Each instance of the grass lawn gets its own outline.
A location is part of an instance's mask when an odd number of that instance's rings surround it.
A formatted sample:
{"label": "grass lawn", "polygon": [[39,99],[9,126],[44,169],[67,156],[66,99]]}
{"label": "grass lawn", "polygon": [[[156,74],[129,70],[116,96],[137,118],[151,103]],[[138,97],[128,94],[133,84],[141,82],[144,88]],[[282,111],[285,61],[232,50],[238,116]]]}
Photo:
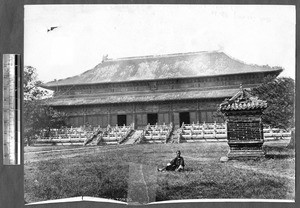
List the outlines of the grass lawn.
{"label": "grass lawn", "polygon": [[75,148],[77,149],[84,148],[83,146],[79,145],[74,146],[68,145],[56,145],[58,146],[50,145],[52,146],[48,145],[50,146],[27,146],[25,147],[25,151],[26,153],[31,152],[36,152],[47,151],[58,150],[75,149]]}
{"label": "grass lawn", "polygon": [[[229,161],[223,164],[218,160],[228,153],[228,143],[200,143],[166,144],[120,145],[121,146],[78,147],[70,152],[70,147],[55,147],[58,151],[50,152],[44,151],[53,147],[25,147],[25,201],[29,202],[77,196],[90,196],[114,199],[122,201],[138,201],[142,203],[165,200],[196,199],[240,198],[253,199],[295,199],[295,157],[294,151],[285,149],[286,143],[267,142],[264,147],[267,152],[267,157],[259,160],[239,161]],[[186,165],[186,172],[157,172],[157,167],[164,167],[174,156],[177,149],[182,152]]]}

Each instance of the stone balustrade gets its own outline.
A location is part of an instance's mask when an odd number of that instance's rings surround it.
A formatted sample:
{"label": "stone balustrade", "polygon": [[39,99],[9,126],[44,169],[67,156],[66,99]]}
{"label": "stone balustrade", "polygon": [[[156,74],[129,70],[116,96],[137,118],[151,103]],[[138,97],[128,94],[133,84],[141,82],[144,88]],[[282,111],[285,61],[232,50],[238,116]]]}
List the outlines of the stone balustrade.
{"label": "stone balustrade", "polygon": [[[226,123],[201,123],[197,122],[197,123],[188,124],[184,124],[183,122],[182,126],[177,130],[178,143],[186,142],[209,141],[226,141],[227,139],[227,130]],[[291,135],[291,133],[292,132],[281,129],[276,128],[272,128],[268,126],[265,126],[263,130],[264,132],[264,139],[266,140],[283,139],[290,139]]]}
{"label": "stone balustrade", "polygon": [[130,124],[132,125],[126,126],[127,125],[119,126],[117,125],[113,127],[109,126],[107,126],[107,129],[103,134],[98,144],[119,144],[123,142],[129,135],[134,129],[134,123]]}
{"label": "stone balustrade", "polygon": [[[60,129],[52,129],[49,131],[43,130],[35,143],[37,145],[83,145],[90,144],[88,145],[111,144],[120,144],[127,138],[134,129],[134,123],[128,126],[124,126],[90,127],[84,127],[84,126],[76,128],[72,127],[68,128],[65,127]],[[195,142],[218,141],[227,141],[227,134],[226,123],[198,123],[184,124],[178,129],[174,131],[176,142],[182,143],[183,142]],[[137,143],[167,143],[174,129],[172,123],[171,124],[153,125],[148,124],[144,129]],[[264,126],[263,130],[264,134],[264,140],[268,141],[282,139],[290,139],[292,132],[281,129]]]}
{"label": "stone balustrade", "polygon": [[226,139],[227,135],[227,131],[226,126],[224,123],[201,123],[201,125],[198,121],[197,123],[187,124],[182,124],[181,128],[177,131],[178,133],[178,142],[192,142],[200,140],[203,141],[214,139]]}
{"label": "stone balustrade", "polygon": [[168,125],[165,124],[161,125],[155,124],[157,125],[152,125],[148,124],[143,131],[142,136],[140,142],[143,143],[167,143],[167,142],[169,139],[173,130],[173,124],[171,123]]}

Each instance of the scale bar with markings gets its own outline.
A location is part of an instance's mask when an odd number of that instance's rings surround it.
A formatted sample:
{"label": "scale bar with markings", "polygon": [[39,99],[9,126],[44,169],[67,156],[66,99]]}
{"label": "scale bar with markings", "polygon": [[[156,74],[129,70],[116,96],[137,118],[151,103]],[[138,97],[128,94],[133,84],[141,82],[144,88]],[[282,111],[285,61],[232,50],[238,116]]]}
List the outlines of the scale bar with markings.
{"label": "scale bar with markings", "polygon": [[16,54],[3,54],[3,165],[17,165],[21,163],[21,153],[20,116],[20,75],[21,63],[20,59],[20,55]]}

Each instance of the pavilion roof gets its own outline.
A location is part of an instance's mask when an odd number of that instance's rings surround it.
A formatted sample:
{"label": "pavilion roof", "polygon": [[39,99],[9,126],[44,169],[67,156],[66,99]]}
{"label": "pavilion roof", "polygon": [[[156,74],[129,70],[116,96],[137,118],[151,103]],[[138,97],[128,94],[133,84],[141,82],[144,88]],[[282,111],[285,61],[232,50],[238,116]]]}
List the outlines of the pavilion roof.
{"label": "pavilion roof", "polygon": [[116,82],[121,82],[149,80],[180,78],[223,75],[232,74],[251,73],[270,72],[279,74],[283,69],[279,67],[261,66],[247,64],[241,61],[234,59],[222,52],[211,51],[211,52],[204,51],[202,52],[197,52],[174,54],[134,57],[111,59],[104,60],[93,68],[79,75],[49,82],[43,85],[43,87],[51,89],[58,86],[75,85],[94,84]]}
{"label": "pavilion roof", "polygon": [[229,111],[246,110],[259,109],[263,109],[267,108],[267,102],[263,100],[258,99],[258,97],[251,95],[250,92],[245,89],[241,86],[239,91],[231,98],[226,100],[222,103],[220,105],[220,107],[219,107],[222,112]]}

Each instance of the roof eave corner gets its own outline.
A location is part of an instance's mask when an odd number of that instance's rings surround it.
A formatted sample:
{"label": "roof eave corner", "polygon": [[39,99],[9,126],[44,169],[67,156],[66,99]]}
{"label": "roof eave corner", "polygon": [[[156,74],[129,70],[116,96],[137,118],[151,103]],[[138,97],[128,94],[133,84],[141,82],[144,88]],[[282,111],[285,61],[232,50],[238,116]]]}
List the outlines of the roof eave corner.
{"label": "roof eave corner", "polygon": [[274,70],[276,74],[276,76],[279,76],[284,70],[284,68],[280,67],[272,67],[276,70]]}
{"label": "roof eave corner", "polygon": [[46,84],[41,84],[40,87],[51,90],[55,90],[55,87],[54,86],[50,86]]}

